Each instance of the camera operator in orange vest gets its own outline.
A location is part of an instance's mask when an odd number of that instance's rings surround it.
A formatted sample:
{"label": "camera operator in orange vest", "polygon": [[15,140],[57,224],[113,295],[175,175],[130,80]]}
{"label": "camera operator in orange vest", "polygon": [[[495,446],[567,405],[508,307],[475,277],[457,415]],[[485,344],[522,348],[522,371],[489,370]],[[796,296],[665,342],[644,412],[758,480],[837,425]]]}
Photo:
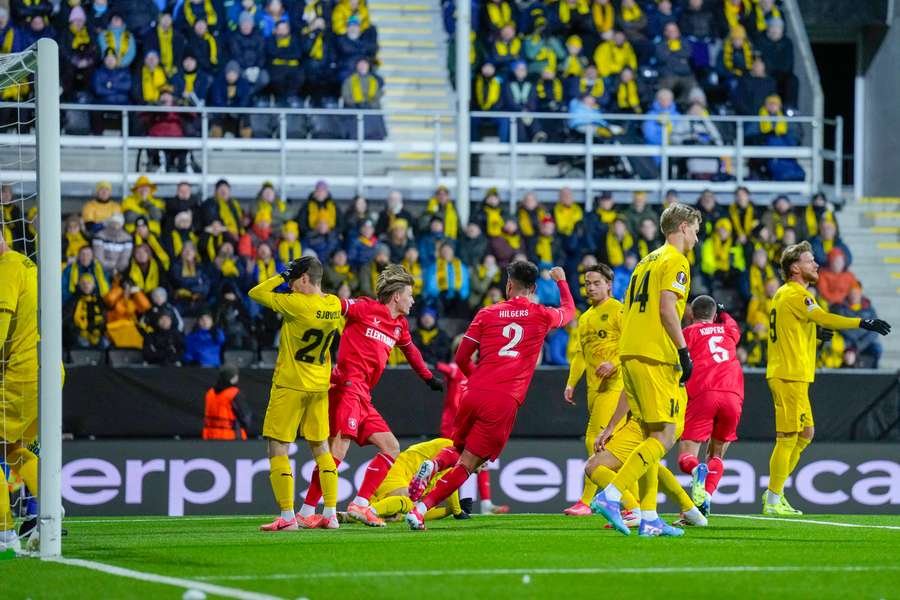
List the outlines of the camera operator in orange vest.
{"label": "camera operator in orange vest", "polygon": [[203,440],[247,440],[247,431],[251,426],[252,415],[242,399],[240,390],[237,386],[239,381],[239,372],[237,368],[231,365],[225,365],[219,371],[218,379],[214,387],[207,390],[205,398],[204,424],[202,435]]}

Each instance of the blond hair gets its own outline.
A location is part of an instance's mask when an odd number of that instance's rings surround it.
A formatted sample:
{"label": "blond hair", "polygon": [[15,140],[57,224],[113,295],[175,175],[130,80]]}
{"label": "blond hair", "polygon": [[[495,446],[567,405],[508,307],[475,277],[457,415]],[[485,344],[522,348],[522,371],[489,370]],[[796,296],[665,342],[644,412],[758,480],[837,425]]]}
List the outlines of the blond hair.
{"label": "blond hair", "polygon": [[376,296],[379,302],[387,303],[395,293],[401,292],[407,286],[414,286],[414,281],[413,276],[404,269],[401,265],[393,264],[389,264],[378,276],[375,288]]}
{"label": "blond hair", "polygon": [[676,232],[682,223],[695,223],[700,224],[702,220],[701,214],[697,209],[681,203],[674,203],[663,211],[660,220],[660,228],[664,235],[668,235]]}
{"label": "blond hair", "polygon": [[794,264],[799,261],[801,256],[804,252],[808,252],[812,253],[812,248],[810,243],[805,240],[787,247],[783,252],[780,261],[783,276],[785,280],[791,278],[791,269]]}

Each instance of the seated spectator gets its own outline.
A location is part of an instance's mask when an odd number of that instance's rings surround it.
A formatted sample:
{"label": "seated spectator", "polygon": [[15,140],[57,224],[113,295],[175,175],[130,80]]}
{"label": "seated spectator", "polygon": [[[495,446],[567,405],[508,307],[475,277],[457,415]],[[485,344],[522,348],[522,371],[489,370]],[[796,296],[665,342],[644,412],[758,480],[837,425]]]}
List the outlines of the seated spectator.
{"label": "seated spectator", "polygon": [[419,253],[416,247],[411,245],[407,249],[400,263],[403,267],[413,278],[413,294],[416,299],[420,299],[424,289],[424,272],[419,259]]}
{"label": "seated spectator", "polygon": [[210,279],[200,262],[195,245],[189,242],[185,242],[182,247],[182,252],[174,262],[169,275],[172,289],[174,290],[174,304],[182,314],[189,316],[196,315],[204,305],[210,290]]}
{"label": "seated spectator", "polygon": [[371,25],[368,9],[364,0],[338,0],[334,7],[331,17],[332,25],[332,30],[335,35],[344,35],[348,29],[350,19],[354,17],[358,20],[360,29],[363,34],[370,29]]}
{"label": "seated spectator", "polygon": [[569,102],[568,109],[570,116],[567,123],[570,129],[583,135],[590,131],[594,137],[607,138],[611,137],[611,133],[609,127],[609,123],[602,116],[599,107],[597,99],[589,93],[586,93],[580,97],[574,98]]}
{"label": "seated spectator", "polygon": [[[255,350],[256,344],[253,335],[253,321],[238,287],[235,282],[227,282],[220,291],[214,311],[214,321],[217,329],[225,333],[225,349],[248,350]],[[271,250],[269,250],[269,261],[274,266],[274,262],[271,258]]]}
{"label": "seated spectator", "polygon": [[646,217],[641,221],[638,230],[637,240],[635,245],[639,257],[644,258],[653,251],[662,246],[663,242],[660,238],[657,218]]}
{"label": "seated spectator", "polygon": [[757,246],[752,253],[751,263],[746,270],[742,278],[740,286],[741,293],[746,301],[753,297],[761,298],[765,296],[765,286],[767,281],[776,277],[776,273],[765,249],[761,246]]}
{"label": "seated spectator", "polygon": [[[611,90],[610,107],[610,111],[623,114],[642,114],[643,110],[641,100],[641,93],[634,71],[629,67],[624,67],[615,80]],[[627,126],[629,130],[633,128],[633,125],[629,124]]]}
{"label": "seated spectator", "polygon": [[526,239],[526,247],[529,259],[536,264],[548,264],[552,266],[562,263],[566,259],[566,254],[563,241],[566,236],[557,235],[556,225],[553,218],[549,215],[545,215],[540,223],[538,235],[533,237],[530,242]]}
{"label": "seated spectator", "polygon": [[196,57],[190,48],[186,48],[181,63],[181,68],[172,78],[173,92],[179,104],[186,106],[197,106],[205,103],[211,82],[210,76],[206,71],[201,69]]}
{"label": "seated spectator", "polygon": [[349,264],[346,251],[341,248],[337,248],[332,254],[329,261],[325,264],[324,279],[323,277],[324,285],[323,289],[333,293],[340,288],[342,284],[346,284],[352,294],[356,292],[359,285],[359,281],[356,274]]}
{"label": "seated spectator", "polygon": [[[183,118],[181,113],[172,110],[168,112],[155,112],[148,114],[146,119],[147,133],[150,137],[158,137],[179,138],[184,137],[185,131]],[[163,149],[151,152],[151,164],[162,170],[163,164],[166,172],[183,172],[187,170],[188,151],[180,149]],[[175,98],[171,91],[171,87],[167,85],[161,90],[158,105],[162,107],[175,107]]]}
{"label": "seated spectator", "polygon": [[[847,349],[855,353],[857,366],[867,368],[877,368],[882,352],[882,347],[879,334],[861,329],[853,329],[851,330],[842,330],[841,333],[846,343]],[[851,288],[844,302],[840,305],[831,309],[837,314],[847,317],[865,319],[874,319],[878,316],[869,299],[863,296],[861,285],[857,284]]]}
{"label": "seated spectator", "polygon": [[412,241],[408,238],[409,225],[403,220],[395,220],[389,232],[385,242],[388,246],[390,250],[392,263],[400,263],[405,255],[408,248],[413,247]]}
{"label": "seated spectator", "polygon": [[837,227],[833,220],[823,219],[819,226],[819,234],[810,239],[814,257],[817,263],[824,265],[828,263],[830,253],[836,248],[841,251],[848,267],[852,264],[852,254],[849,248],[843,241],[837,232]]}
{"label": "seated spectator", "polygon": [[496,188],[491,188],[486,191],[482,203],[476,211],[471,220],[477,223],[489,238],[497,237],[501,235],[501,231],[505,222],[509,217],[505,209],[501,204],[499,192]]}
{"label": "seated spectator", "polygon": [[357,272],[360,285],[359,289],[362,294],[371,297],[375,297],[376,284],[379,275],[390,263],[390,252],[386,245],[382,244],[378,244],[375,248],[375,253],[373,259],[368,263],[362,266]]}
{"label": "seated spectator", "polygon": [[625,211],[623,215],[625,219],[629,229],[634,235],[638,234],[645,219],[649,219],[655,222],[659,220],[659,215],[655,209],[647,203],[647,192],[641,191],[636,191],[632,193],[632,200],[631,204]]}
{"label": "seated spectator", "polygon": [[[344,107],[356,109],[380,109],[383,92],[383,82],[378,76],[370,72],[370,62],[368,58],[362,57],[356,61],[355,71],[342,82],[341,95]],[[383,117],[379,115],[365,115],[363,121],[363,135],[365,139],[376,140],[383,140],[386,136],[386,129]],[[356,118],[345,119],[346,126],[345,137],[349,139],[355,139],[359,136]]]}
{"label": "seated spectator", "polygon": [[[647,114],[656,116],[656,119],[643,121],[642,130],[645,142],[652,145],[661,145],[663,141],[663,136],[667,131],[670,136],[684,132],[684,122],[680,119],[681,115],[676,106],[674,94],[670,89],[663,87],[657,91],[655,100]],[[662,161],[657,155],[654,159],[658,166]]]}
{"label": "seated spectator", "polygon": [[438,312],[432,308],[425,308],[419,316],[416,329],[411,332],[412,341],[421,352],[423,358],[428,365],[436,365],[440,362],[445,363],[451,361],[451,347],[452,341],[449,335],[438,326]]}
{"label": "seated spectator", "polygon": [[36,0],[32,1],[26,0],[14,0],[6,6],[12,9],[12,16],[18,23],[25,24],[36,18],[48,23],[54,8],[52,3],[47,0]]}
{"label": "seated spectator", "polygon": [[[88,246],[90,243],[82,227],[80,218],[76,215],[72,215],[65,220],[62,243],[63,257],[65,262],[69,264],[75,261],[81,248]],[[7,231],[3,231],[4,239],[10,239],[5,236],[10,233]]]}
{"label": "seated spectator", "polygon": [[484,17],[487,17],[483,20],[485,32],[490,35],[496,35],[506,25],[514,21],[517,16],[515,10],[516,7],[514,2],[512,3],[507,0],[489,0],[483,4]]}
{"label": "seated spectator", "polygon": [[328,29],[324,18],[316,16],[308,25],[301,28],[301,46],[303,54],[304,80],[304,93],[309,97],[311,105],[315,107],[323,107],[329,99],[337,95],[335,88],[337,84],[336,75],[332,67],[335,60],[335,50],[333,38]]}
{"label": "seated spectator", "polygon": [[396,220],[402,220],[406,222],[407,226],[411,226],[415,221],[411,213],[404,208],[403,196],[401,192],[397,190],[393,190],[388,193],[385,207],[379,214],[376,224],[376,234],[380,236],[387,234]]}
{"label": "seated spectator", "polygon": [[327,182],[320,180],[315,185],[314,191],[309,194],[306,202],[299,209],[296,219],[302,231],[313,230],[321,219],[325,219],[332,231],[342,231],[343,225],[338,208],[331,195]]}
{"label": "seated spectator", "polygon": [[265,69],[266,63],[265,39],[255,25],[256,21],[252,13],[245,11],[240,14],[237,30],[230,33],[227,42],[228,54],[232,61],[236,61],[242,71],[241,75],[250,85],[250,96],[255,95],[265,89],[269,83],[269,74]]}
{"label": "seated spectator", "polygon": [[185,348],[185,342],[183,334],[173,326],[172,316],[164,312],[159,317],[153,330],[145,335],[143,345],[143,356],[145,362],[152,365],[167,366],[181,366],[181,361]]}
{"label": "seated spectator", "polygon": [[[776,240],[783,240],[785,236],[785,228],[791,228],[795,230],[802,224],[787,195],[779,195],[773,200],[771,209],[765,212],[762,219],[762,223],[769,231],[772,237]],[[819,264],[825,264],[827,251],[823,251],[818,255],[822,260]],[[774,258],[771,260],[778,260]]]}
{"label": "seated spectator", "polygon": [[429,305],[438,307],[443,315],[460,316],[467,313],[467,301],[470,293],[468,268],[455,255],[453,244],[449,242],[443,242],[439,247],[438,257],[433,265],[426,269],[424,279],[424,296]]}
{"label": "seated spectator", "polygon": [[613,269],[614,276],[611,289],[611,295],[619,301],[623,301],[633,273],[636,266],[639,260],[637,253],[633,251],[627,251],[624,256],[624,262]]}
{"label": "seated spectator", "polygon": [[93,279],[94,283],[93,287],[100,296],[105,296],[109,290],[109,283],[101,263],[95,260],[92,246],[84,246],[79,250],[76,260],[65,267],[62,274],[62,284],[63,304],[67,304],[77,292],[81,278],[86,275]]}
{"label": "seated spectator", "polygon": [[[60,66],[61,85],[63,90],[63,98],[68,101],[83,101],[90,98],[93,94],[92,83],[92,76],[99,63],[99,50],[87,25],[87,17],[81,6],[75,6],[69,13],[69,24],[59,41],[61,57]],[[0,36],[15,35],[9,34],[0,17]],[[10,44],[11,52],[14,45]]]}
{"label": "seated spectator", "polygon": [[610,267],[614,268],[624,263],[624,258],[626,253],[634,248],[634,236],[629,232],[626,221],[621,217],[617,217],[613,222],[606,235],[605,246],[606,262]]}
{"label": "seated spectator", "polygon": [[500,30],[498,35],[491,46],[488,60],[493,63],[499,73],[503,76],[510,72],[513,64],[520,61],[524,56],[524,50],[521,37],[517,35],[514,23],[511,22],[504,25]]}
{"label": "seated spectator", "polygon": [[[209,106],[215,108],[248,108],[251,104],[251,85],[241,75],[241,68],[238,62],[230,60],[221,74],[215,79],[209,92]],[[248,116],[231,113],[215,113],[211,121],[210,132],[210,137],[224,137],[225,133],[230,133],[235,137],[248,138],[252,137],[252,129],[250,128]]]}
{"label": "seated spectator", "polygon": [[[562,81],[556,77],[554,70],[546,69],[541,74],[540,80],[535,84],[538,112],[561,112],[565,109],[564,98],[564,87]],[[540,119],[541,130],[547,133],[549,139],[556,141],[562,138],[564,121],[560,119]]]}
{"label": "seated spectator", "polygon": [[142,46],[146,52],[152,50],[158,54],[162,68],[168,78],[172,78],[178,71],[181,64],[186,45],[186,41],[181,32],[175,30],[171,13],[164,10],[160,15],[156,26],[144,36]]}
{"label": "seated spectator", "polygon": [[31,46],[41,39],[46,38],[56,38],[56,33],[54,30],[43,17],[31,17],[28,21],[25,26],[20,32],[23,46],[27,48]]}
{"label": "seated spectator", "polygon": [[740,186],[735,190],[733,203],[728,207],[728,213],[731,220],[735,235],[739,243],[744,244],[748,241],[754,230],[759,223],[756,207],[751,201],[749,190],[744,186]]}
{"label": "seated spectator", "polygon": [[426,268],[433,264],[437,258],[438,247],[446,238],[444,234],[444,224],[442,219],[438,216],[432,216],[430,222],[429,229],[419,236],[418,248],[420,256],[420,261],[423,267]]}
{"label": "seated spectator", "polygon": [[369,219],[360,225],[357,236],[351,240],[348,240],[348,256],[349,262],[352,268],[358,270],[368,263],[373,260],[378,243],[378,239],[374,232],[374,226]]}
{"label": "seated spectator", "polygon": [[510,218],[505,221],[499,236],[489,238],[489,252],[495,256],[500,267],[504,269],[514,260],[516,256],[524,256],[524,243],[518,230],[518,226],[516,221]]}
{"label": "seated spectator", "polygon": [[221,290],[232,284],[237,285],[246,279],[246,270],[244,261],[241,261],[235,252],[235,246],[229,241],[224,241],[219,247],[216,255],[209,265],[210,284],[211,296],[217,296],[221,294]]}
{"label": "seated spectator", "polygon": [[282,272],[284,265],[273,254],[273,249],[269,242],[261,242],[256,248],[255,257],[247,259],[245,271],[247,275],[247,282],[245,289],[253,287]]}
{"label": "seated spectator", "polygon": [[329,258],[340,245],[340,239],[337,233],[331,230],[326,219],[320,219],[314,231],[309,232],[304,239],[303,245],[307,250],[312,250],[323,264],[327,262]]}
{"label": "seated spectator", "polygon": [[179,213],[174,217],[174,223],[172,227],[165,236],[164,241],[164,246],[167,253],[170,257],[177,257],[181,255],[182,248],[185,243],[191,243],[196,247],[199,242],[199,238],[193,229],[193,219],[191,211],[186,210]]}
{"label": "seated spectator", "polygon": [[670,22],[665,25],[664,32],[664,39],[656,44],[656,57],[659,73],[659,87],[671,90],[676,94],[679,102],[686,102],[689,93],[697,84],[690,63],[692,52],[690,42],[682,38],[678,25],[674,22]]}
{"label": "seated spectator", "polygon": [[352,15],[348,20],[347,30],[345,34],[338,36],[335,49],[338,68],[338,80],[343,81],[353,72],[359,59],[366,58],[372,61],[377,53],[377,41],[370,35],[364,35],[358,17]]}
{"label": "seated spectator", "polygon": [[[92,86],[95,103],[110,105],[126,105],[130,103],[130,96],[132,88],[132,79],[128,69],[118,64],[114,49],[108,49],[103,55],[103,65],[95,71],[92,78]],[[104,116],[102,112],[93,111],[91,115],[92,132],[96,135],[102,135],[105,128]]]}
{"label": "seated spectator", "polygon": [[117,348],[141,349],[143,345],[143,338],[138,328],[138,318],[140,314],[149,308],[149,303],[145,295],[137,289],[121,285],[120,281],[116,280],[111,287],[109,293],[104,296],[104,300],[109,309],[106,316],[107,324],[106,328],[108,337],[112,345]]}
{"label": "seated spectator", "polygon": [[267,0],[263,2],[264,9],[259,18],[260,29],[264,37],[268,39],[274,35],[279,23],[285,22],[290,24],[290,20],[281,0]]}
{"label": "seated spectator", "polygon": [[[512,112],[527,113],[537,111],[537,97],[534,84],[527,77],[527,64],[523,61],[515,61],[512,70],[512,77],[504,84],[502,94],[504,110]],[[539,121],[524,115],[516,119],[517,135],[517,140],[523,142],[540,142],[546,140],[547,136],[541,130]],[[510,130],[511,124],[508,119],[500,119],[499,124],[499,136],[501,141],[505,142],[510,140]]]}
{"label": "seated spectator", "polygon": [[182,361],[186,364],[192,364],[207,367],[220,367],[222,350],[225,341],[225,335],[220,329],[216,328],[212,314],[207,308],[201,312],[192,332],[185,338],[185,350]]}
{"label": "seated spectator", "polygon": [[110,17],[108,28],[97,36],[101,55],[106,56],[108,51],[112,51],[117,67],[128,69],[136,56],[137,43],[132,33],[126,29],[125,21],[119,13],[113,12]]}
{"label": "seated spectator", "polygon": [[203,218],[202,224],[205,227],[218,220],[236,240],[242,233],[240,222],[243,215],[243,210],[240,204],[231,194],[231,187],[227,180],[221,179],[215,183],[214,195],[203,202],[200,208]]}
{"label": "seated spectator", "polygon": [[639,53],[639,62],[643,63],[649,56],[640,56],[640,51],[645,50],[648,42],[645,30],[647,23],[647,18],[639,4],[636,0],[622,0],[619,7],[618,20],[628,39]]}
{"label": "seated spectator", "polygon": [[[685,114],[685,118],[681,123],[682,127],[675,129],[670,139],[673,144],[692,145],[722,145],[724,141],[719,129],[712,120],[704,104],[698,101],[693,101]],[[727,172],[730,158],[700,157],[690,157],[685,160],[683,164],[689,178],[693,179],[712,180]]]}
{"label": "seated spectator", "polygon": [[157,235],[161,234],[161,223],[165,208],[165,201],[155,196],[158,187],[146,176],[142,174],[131,188],[132,193],[123,200],[122,207],[125,223],[125,229],[130,233],[134,233],[135,223],[139,217],[143,217],[147,220],[150,231]]}
{"label": "seated spectator", "polygon": [[94,197],[83,205],[81,216],[88,234],[94,234],[102,228],[104,222],[114,214],[122,214],[122,209],[120,204],[112,199],[112,185],[107,181],[101,181],[96,184]]}
{"label": "seated spectator", "polygon": [[603,78],[608,78],[620,74],[624,68],[628,67],[633,71],[637,69],[637,58],[633,48],[622,29],[616,28],[612,34],[612,38],[598,44],[594,52],[593,58],[599,74]]}
{"label": "seated spectator", "polygon": [[431,227],[431,221],[432,217],[436,216],[440,218],[442,222],[442,233],[449,239],[456,240],[459,233],[459,219],[455,204],[449,193],[449,189],[443,185],[439,185],[436,190],[434,195],[429,199],[424,212],[419,222],[419,231],[424,232]]}
{"label": "seated spectator", "polygon": [[819,270],[819,278],[817,286],[821,297],[830,305],[843,304],[853,287],[859,286],[859,282],[853,273],[847,270],[847,261],[842,249],[835,247],[828,252],[827,267]]}
{"label": "seated spectator", "polygon": [[766,74],[766,65],[761,57],[755,56],[750,71],[742,76],[735,90],[732,101],[737,112],[744,115],[753,115],[758,113],[759,107],[764,105],[766,98],[776,93],[776,85],[774,80]]}
{"label": "seated spectator", "polygon": [[95,234],[92,243],[93,250],[97,261],[101,264],[106,275],[110,278],[117,273],[123,273],[127,269],[133,246],[132,238],[124,229],[124,217],[120,214],[114,214],[104,222],[102,229]]}
{"label": "seated spectator", "polygon": [[182,333],[184,329],[184,322],[179,311],[174,304],[170,303],[167,289],[163,287],[158,287],[150,292],[149,298],[151,304],[150,309],[141,315],[140,324],[143,331],[150,332],[156,329],[160,317],[165,314],[171,318],[174,330],[175,329]]}
{"label": "seated spectator", "polygon": [[277,256],[284,265],[293,260],[299,259],[302,255],[302,246],[299,240],[299,228],[296,221],[287,221],[282,229],[280,239],[277,248]]}
{"label": "seated spectator", "polygon": [[765,100],[765,104],[759,109],[758,114],[761,118],[758,124],[759,136],[752,136],[751,142],[773,145],[796,146],[799,142],[793,127],[785,118],[781,98],[777,95],[770,95]]}
{"label": "seated spectator", "polygon": [[674,9],[672,0],[657,0],[655,10],[650,12],[646,31],[648,36],[652,39],[662,37],[665,26],[669,23],[673,23],[677,24],[679,15]]}
{"label": "seated spectator", "polygon": [[499,287],[502,282],[502,273],[495,257],[491,254],[485,254],[478,264],[469,266],[470,286],[470,293],[468,303],[471,310],[476,310],[481,307],[488,291],[492,287]]}
{"label": "seated spectator", "polygon": [[528,74],[533,78],[540,77],[544,71],[548,70],[552,73],[556,74],[559,58],[566,54],[565,48],[558,38],[546,34],[546,18],[540,16],[535,20],[531,34],[524,36],[524,58],[528,66]]}
{"label": "seated spectator", "polygon": [[[480,112],[496,112],[503,109],[502,98],[503,83],[500,77],[496,75],[496,70],[494,64],[490,62],[484,62],[481,67],[479,74],[475,77],[472,93],[472,110]],[[487,126],[496,127],[499,131],[502,126],[503,118],[471,117],[471,133],[473,142],[481,139],[484,133],[483,128]]]}
{"label": "seated spectator", "polygon": [[723,30],[727,31],[737,26],[746,27],[750,25],[754,16],[753,3],[742,0],[723,0],[722,4],[724,21],[722,24]]}
{"label": "seated spectator", "polygon": [[798,107],[798,93],[799,83],[794,71],[794,54],[793,45],[790,39],[784,36],[784,21],[780,19],[773,19],[768,22],[764,38],[760,37],[757,44],[768,71],[775,80],[778,89],[778,93],[784,100],[786,106],[792,109]]}
{"label": "seated spectator", "polygon": [[715,231],[703,241],[701,248],[701,268],[704,284],[711,293],[726,287],[733,287],[736,279],[746,268],[743,248],[733,240],[731,223],[729,219],[723,216],[715,221]]}
{"label": "seated spectator", "polygon": [[189,52],[196,58],[199,68],[211,73],[216,71],[219,67],[220,63],[221,53],[218,42],[209,28],[207,21],[201,19],[197,19],[194,24],[190,33],[186,33],[186,44],[187,52]]}
{"label": "seated spectator", "polygon": [[133,255],[129,264],[126,276],[127,281],[134,287],[148,295],[155,289],[165,282],[166,271],[156,258],[147,244],[141,244],[134,247]]}
{"label": "seated spectator", "polygon": [[176,25],[187,37],[195,27],[197,22],[202,21],[207,24],[207,28],[214,34],[217,34],[225,23],[227,16],[219,11],[214,0],[183,0],[180,6],[181,10],[176,12]]}
{"label": "seated spectator", "polygon": [[108,347],[109,342],[105,335],[105,307],[97,291],[95,276],[85,273],[78,278],[77,287],[74,294],[65,305],[63,310],[67,347],[88,348],[97,348],[102,349]]}
{"label": "seated spectator", "polygon": [[270,182],[266,180],[262,185],[257,195],[257,200],[254,213],[258,218],[261,214],[268,220],[274,233],[279,233],[284,223],[290,219],[288,202],[277,196],[274,185]]}

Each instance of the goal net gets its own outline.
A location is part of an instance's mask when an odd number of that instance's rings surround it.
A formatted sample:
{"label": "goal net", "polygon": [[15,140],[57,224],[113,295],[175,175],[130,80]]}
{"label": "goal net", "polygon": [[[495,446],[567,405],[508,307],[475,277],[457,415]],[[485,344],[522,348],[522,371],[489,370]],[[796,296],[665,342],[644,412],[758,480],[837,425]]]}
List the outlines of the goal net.
{"label": "goal net", "polygon": [[60,555],[61,516],[60,483],[61,459],[61,289],[60,274],[61,244],[59,174],[59,85],[57,44],[46,38],[23,52],[0,55],[0,272],[0,455],[0,482],[5,484],[0,492],[9,496],[9,509],[0,497],[0,550],[23,548],[47,557]]}

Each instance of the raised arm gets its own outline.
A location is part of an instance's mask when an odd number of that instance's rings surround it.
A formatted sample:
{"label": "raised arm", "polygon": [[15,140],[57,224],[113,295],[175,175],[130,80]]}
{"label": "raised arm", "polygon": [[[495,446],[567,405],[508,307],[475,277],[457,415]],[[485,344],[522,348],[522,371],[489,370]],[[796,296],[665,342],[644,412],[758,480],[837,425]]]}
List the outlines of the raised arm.
{"label": "raised arm", "polygon": [[250,299],[265,307],[275,310],[277,310],[276,306],[279,304],[277,296],[283,296],[283,294],[277,294],[273,291],[285,282],[283,276],[279,274],[269,278],[251,289],[248,294]]}
{"label": "raised arm", "polygon": [[560,302],[561,304],[559,309],[551,309],[559,313],[559,322],[553,327],[563,327],[569,323],[575,316],[575,304],[567,282],[566,282],[564,270],[560,267],[554,267],[550,272],[550,276],[557,284],[560,294]]}
{"label": "raised arm", "polygon": [[865,319],[846,317],[828,312],[814,304],[815,307],[808,313],[808,319],[823,328],[840,330],[845,329],[861,328],[870,331],[876,332],[884,336],[891,332],[891,327],[889,323],[880,319]]}

